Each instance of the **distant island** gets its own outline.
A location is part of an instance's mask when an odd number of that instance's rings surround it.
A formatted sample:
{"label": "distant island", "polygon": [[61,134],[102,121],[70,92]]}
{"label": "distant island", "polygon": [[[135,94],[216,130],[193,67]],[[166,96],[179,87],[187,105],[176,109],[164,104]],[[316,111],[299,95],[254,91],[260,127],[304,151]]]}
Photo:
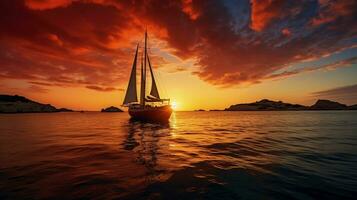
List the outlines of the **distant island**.
{"label": "distant island", "polygon": [[[303,106],[305,105],[287,103],[280,101],[275,101],[264,99],[259,101],[251,103],[245,103],[232,105],[226,109],[222,110],[213,109],[208,111],[282,111],[289,110],[293,111],[306,110],[357,110],[357,104],[349,106],[338,102],[327,100],[318,99],[316,103],[310,106]],[[0,113],[40,113],[63,112],[73,112],[73,110],[65,108],[57,108],[49,104],[45,104],[34,101],[22,96],[16,95],[0,95]],[[101,109],[101,112],[125,112],[119,108],[112,106],[105,108]],[[199,112],[206,111],[202,109],[198,109]]]}
{"label": "distant island", "polygon": [[228,108],[225,109],[225,111],[269,111],[290,110],[355,110],[357,109],[357,105],[353,105],[349,106],[336,102],[328,100],[317,100],[316,103],[310,106],[306,106],[298,104],[295,104],[285,103],[281,101],[274,101],[266,99],[263,99],[263,100],[251,103],[247,103],[232,105]]}
{"label": "distant island", "polygon": [[124,111],[116,107],[112,106],[109,107],[101,110],[101,112],[122,112]]}
{"label": "distant island", "polygon": [[74,111],[66,108],[62,108],[58,109],[55,107],[49,104],[44,104],[33,101],[22,96],[14,95],[0,95],[0,113],[33,113],[54,112],[70,112]]}

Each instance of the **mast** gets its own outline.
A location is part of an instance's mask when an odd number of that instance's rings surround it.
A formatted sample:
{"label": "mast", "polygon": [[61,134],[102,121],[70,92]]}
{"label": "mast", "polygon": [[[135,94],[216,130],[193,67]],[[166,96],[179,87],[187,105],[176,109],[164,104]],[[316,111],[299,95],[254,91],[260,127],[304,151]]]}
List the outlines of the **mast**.
{"label": "mast", "polygon": [[145,106],[145,101],[146,91],[145,93],[146,87],[146,70],[147,72],[146,68],[147,52],[147,29],[145,32],[145,37],[144,54],[144,62],[142,76],[142,82],[141,87],[142,87],[141,91],[142,89],[142,94],[144,94],[140,97],[142,98],[141,101],[141,105],[144,106]]}
{"label": "mast", "polygon": [[141,78],[140,87],[141,85],[140,92],[140,105],[144,105],[145,92],[144,81],[145,74],[144,73],[143,57],[143,53],[141,53]]}

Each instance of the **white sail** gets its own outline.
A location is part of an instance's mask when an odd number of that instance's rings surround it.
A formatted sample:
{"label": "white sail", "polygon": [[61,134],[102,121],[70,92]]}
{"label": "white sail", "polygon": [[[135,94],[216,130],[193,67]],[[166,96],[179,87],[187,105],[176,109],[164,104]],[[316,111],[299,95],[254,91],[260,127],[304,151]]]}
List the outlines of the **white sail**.
{"label": "white sail", "polygon": [[138,49],[139,45],[138,44],[136,51],[134,59],[132,68],[129,82],[126,93],[123,104],[127,104],[135,102],[138,102],[137,95],[136,77],[136,71],[137,59]]}
{"label": "white sail", "polygon": [[150,61],[149,56],[147,56],[149,67],[152,80],[151,89],[150,95],[157,98],[158,99],[160,99],[160,97],[157,87],[153,72]]}

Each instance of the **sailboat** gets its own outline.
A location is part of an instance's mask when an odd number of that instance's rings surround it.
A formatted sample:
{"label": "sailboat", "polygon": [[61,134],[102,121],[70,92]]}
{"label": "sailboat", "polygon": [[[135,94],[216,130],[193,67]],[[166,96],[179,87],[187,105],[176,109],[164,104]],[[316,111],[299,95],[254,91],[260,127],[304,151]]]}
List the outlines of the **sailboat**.
{"label": "sailboat", "polygon": [[[138,58],[139,44],[137,45],[128,85],[123,103],[123,105],[128,107],[128,111],[131,117],[131,118],[140,120],[149,121],[166,121],[170,118],[172,111],[170,104],[170,99],[161,99],[157,86],[147,49],[147,30],[145,33],[145,40],[144,49],[141,56],[141,70],[140,93],[140,99],[138,102],[137,93],[137,62]],[[149,68],[150,75],[151,79],[151,88],[150,93],[146,93],[147,73],[147,68]]]}

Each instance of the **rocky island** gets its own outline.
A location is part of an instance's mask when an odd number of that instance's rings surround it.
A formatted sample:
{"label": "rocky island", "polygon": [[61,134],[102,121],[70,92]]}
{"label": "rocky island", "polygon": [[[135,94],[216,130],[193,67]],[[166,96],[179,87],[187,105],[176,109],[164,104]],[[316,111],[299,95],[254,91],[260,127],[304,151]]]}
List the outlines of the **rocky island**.
{"label": "rocky island", "polygon": [[112,106],[109,107],[101,110],[101,112],[124,112],[122,110],[116,107]]}
{"label": "rocky island", "polygon": [[314,105],[310,106],[310,109],[313,110],[344,110],[348,109],[348,107],[347,105],[332,101],[328,100],[318,100]]}
{"label": "rocky island", "polygon": [[0,113],[33,113],[54,112],[67,112],[72,111],[72,110],[64,108],[58,109],[53,106],[49,104],[44,104],[33,101],[22,96],[14,95],[15,96],[9,95],[0,95]]}
{"label": "rocky island", "polygon": [[281,101],[274,101],[266,99],[263,99],[263,100],[251,103],[247,103],[232,105],[228,108],[225,109],[225,111],[268,111],[289,110],[355,110],[357,109],[357,105],[353,105],[349,106],[336,102],[328,100],[322,100],[320,99],[316,101],[316,103],[311,106],[306,106],[298,104],[295,104],[285,103]]}
{"label": "rocky island", "polygon": [[350,110],[357,110],[357,104],[353,105],[352,105],[347,108]]}
{"label": "rocky island", "polygon": [[281,101],[272,101],[267,99],[263,99],[263,100],[252,103],[248,103],[240,104],[233,105],[228,108],[224,109],[227,111],[250,111],[269,110],[303,110],[307,109],[307,107],[302,105],[296,104],[285,103]]}

